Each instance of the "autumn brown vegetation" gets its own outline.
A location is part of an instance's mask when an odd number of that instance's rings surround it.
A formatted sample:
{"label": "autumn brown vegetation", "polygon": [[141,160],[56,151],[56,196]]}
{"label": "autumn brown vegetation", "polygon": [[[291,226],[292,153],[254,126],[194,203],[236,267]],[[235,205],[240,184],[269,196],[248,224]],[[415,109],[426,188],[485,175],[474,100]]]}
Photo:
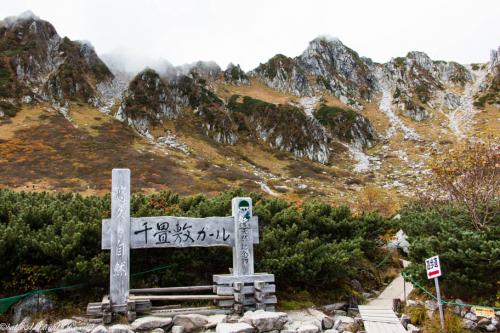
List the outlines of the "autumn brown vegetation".
{"label": "autumn brown vegetation", "polygon": [[443,200],[450,200],[464,206],[467,210],[471,222],[476,229],[484,229],[498,212],[498,203],[500,192],[500,147],[491,140],[486,142],[468,142],[434,158],[431,163],[432,177],[434,187],[431,195],[434,199]]}

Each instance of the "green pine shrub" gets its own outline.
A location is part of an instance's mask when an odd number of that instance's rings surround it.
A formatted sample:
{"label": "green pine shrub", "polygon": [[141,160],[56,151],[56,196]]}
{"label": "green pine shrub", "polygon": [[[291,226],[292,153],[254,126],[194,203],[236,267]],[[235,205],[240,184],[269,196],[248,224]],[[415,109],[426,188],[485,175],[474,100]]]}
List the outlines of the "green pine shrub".
{"label": "green pine shrub", "polygon": [[[109,251],[101,250],[101,220],[110,216],[110,196],[82,196],[77,194],[21,193],[0,189],[0,297],[10,296],[31,290],[85,283],[97,294],[105,292],[109,282]],[[260,242],[255,249],[256,271],[267,271],[276,275],[278,291],[282,293],[289,291],[309,291],[313,296],[318,292],[341,296],[350,292],[349,283],[354,278],[360,280],[367,286],[377,282],[372,278],[378,274],[376,266],[386,255],[379,242],[380,237],[387,232],[388,224],[377,214],[354,216],[347,207],[334,207],[316,202],[308,202],[299,207],[278,199],[266,199],[259,194],[251,193],[254,204],[254,215],[259,216]],[[211,283],[212,274],[227,273],[232,263],[232,250],[226,247],[155,249],[139,249],[131,251],[131,287],[192,285]],[[210,198],[203,195],[182,197],[171,192],[161,192],[149,195],[139,194],[133,196],[131,202],[131,216],[151,216],[172,215],[198,217],[231,215],[231,198],[246,195],[240,190],[231,190]],[[167,269],[148,274],[133,275],[166,264]]]}
{"label": "green pine shrub", "polygon": [[500,276],[500,221],[497,202],[492,221],[486,229],[479,231],[473,227],[467,212],[463,207],[447,203],[436,203],[429,205],[418,203],[412,204],[402,209],[399,225],[408,235],[411,246],[409,260],[413,263],[406,269],[408,273],[421,284],[432,291],[433,281],[427,279],[425,271],[425,259],[439,254],[442,267],[443,275],[440,279],[442,293],[446,299],[460,298],[468,301],[485,302],[484,304],[494,304],[498,288],[496,277]]}

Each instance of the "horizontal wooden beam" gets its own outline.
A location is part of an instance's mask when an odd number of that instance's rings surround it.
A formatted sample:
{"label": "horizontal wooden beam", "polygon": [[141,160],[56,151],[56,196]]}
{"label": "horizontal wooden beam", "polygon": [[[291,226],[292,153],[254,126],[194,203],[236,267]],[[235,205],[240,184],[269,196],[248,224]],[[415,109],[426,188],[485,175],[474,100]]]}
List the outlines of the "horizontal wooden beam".
{"label": "horizontal wooden beam", "polygon": [[213,290],[213,285],[205,286],[194,286],[176,287],[154,288],[132,289],[130,289],[130,293],[133,294],[156,293],[163,293],[184,292],[189,292],[200,291]]}
{"label": "horizontal wooden beam", "polygon": [[[219,295],[233,295],[235,291],[234,291],[233,287],[229,286],[216,286],[216,294]],[[269,285],[264,286],[262,290],[261,291],[265,293],[275,293],[277,287],[273,284],[269,284]],[[248,294],[254,294],[255,292],[255,287],[253,286],[244,286],[242,291],[239,291],[239,293]]]}
{"label": "horizontal wooden beam", "polygon": [[[217,301],[217,305],[222,307],[226,307],[234,305],[234,299],[230,299],[232,300],[219,300]],[[269,304],[276,304],[277,300],[276,296],[272,295],[274,296],[267,296],[263,301],[258,303]],[[243,303],[243,305],[254,305],[257,303],[254,297],[245,297]]]}
{"label": "horizontal wooden beam", "polygon": [[155,300],[159,301],[163,300],[164,301],[182,301],[203,300],[230,300],[234,298],[231,296],[207,295],[144,295],[136,296],[134,295],[129,297],[130,300],[146,300],[155,301]]}
{"label": "horizontal wooden beam", "polygon": [[229,314],[233,311],[230,309],[223,309],[215,307],[206,308],[202,307],[200,308],[186,308],[167,310],[158,310],[154,308],[151,310],[150,315],[154,316],[167,317],[174,317],[178,315],[193,314],[206,315],[206,316],[218,314]]}
{"label": "horizontal wooden beam", "polygon": [[231,284],[235,282],[252,283],[258,281],[267,282],[267,283],[275,281],[274,274],[260,273],[249,275],[239,275],[241,276],[228,274],[213,275],[213,281],[217,284]]}

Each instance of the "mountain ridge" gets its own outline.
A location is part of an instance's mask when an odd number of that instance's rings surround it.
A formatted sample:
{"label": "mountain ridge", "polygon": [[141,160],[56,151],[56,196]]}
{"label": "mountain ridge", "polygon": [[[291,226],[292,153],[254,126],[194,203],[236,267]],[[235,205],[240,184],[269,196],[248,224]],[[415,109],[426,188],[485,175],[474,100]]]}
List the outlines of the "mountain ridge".
{"label": "mountain ridge", "polygon": [[[337,39],[319,37],[311,41],[306,49],[295,57],[277,55],[248,72],[231,63],[224,70],[214,62],[199,61],[190,65],[174,66],[167,63],[160,69],[146,69],[134,75],[102,61],[89,44],[60,37],[50,23],[30,15],[18,19],[6,19],[0,23],[0,124],[9,134],[0,138],[9,142],[29,110],[55,110],[76,128],[87,128],[92,133],[101,133],[113,121],[119,121],[137,135],[136,144],[144,149],[173,155],[191,165],[185,176],[202,181],[203,177],[222,176],[217,168],[245,175],[246,185],[255,184],[269,194],[327,192],[340,198],[348,191],[363,191],[361,184],[371,184],[407,196],[425,180],[425,161],[432,155],[464,139],[481,138],[498,133],[499,87],[500,79],[499,50],[492,50],[489,63],[467,65],[433,60],[422,52],[413,51],[384,63],[377,63],[361,56]],[[296,166],[300,164],[305,175],[312,169],[310,179],[303,178]],[[216,189],[223,184],[217,179]]]}

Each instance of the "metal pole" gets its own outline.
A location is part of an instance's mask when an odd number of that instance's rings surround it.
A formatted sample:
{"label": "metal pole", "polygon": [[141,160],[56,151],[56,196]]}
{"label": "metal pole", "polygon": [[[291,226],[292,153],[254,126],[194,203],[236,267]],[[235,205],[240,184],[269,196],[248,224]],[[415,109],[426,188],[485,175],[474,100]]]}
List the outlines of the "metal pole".
{"label": "metal pole", "polygon": [[439,286],[438,277],[434,278],[436,291],[438,304],[439,305],[440,319],[441,328],[442,332],[445,332],[444,319],[443,309],[441,299],[441,295]]}
{"label": "metal pole", "polygon": [[406,307],[407,303],[406,290],[406,281],[403,275],[403,282],[404,298],[404,304]]}

